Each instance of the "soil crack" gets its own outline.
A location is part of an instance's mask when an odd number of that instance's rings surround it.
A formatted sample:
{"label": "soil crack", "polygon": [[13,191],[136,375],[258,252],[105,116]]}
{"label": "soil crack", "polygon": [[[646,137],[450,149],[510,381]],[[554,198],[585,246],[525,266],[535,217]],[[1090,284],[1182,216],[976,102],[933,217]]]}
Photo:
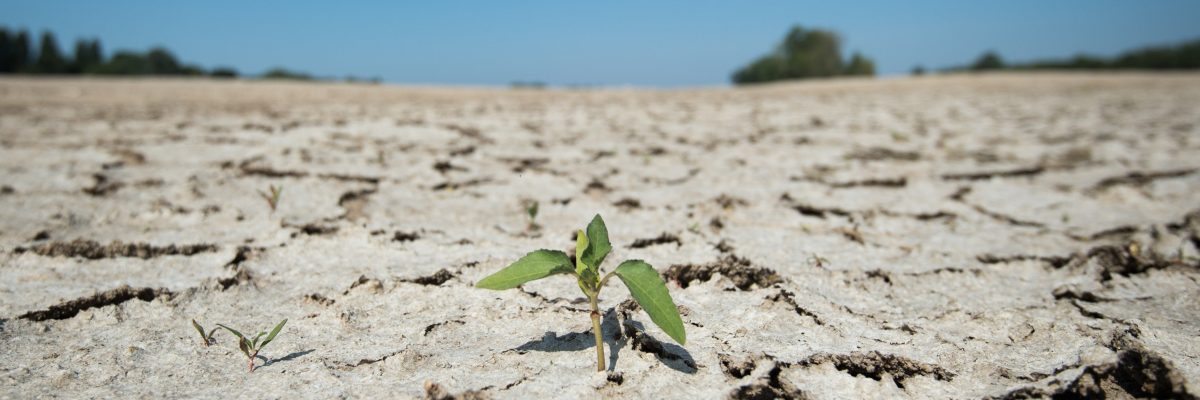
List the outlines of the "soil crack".
{"label": "soil crack", "polygon": [[80,298],[51,306],[45,310],[30,312],[20,316],[18,318],[35,321],[60,320],[72,318],[80,312],[88,309],[120,304],[133,299],[137,299],[148,302],[160,297],[170,298],[175,295],[170,291],[162,288],[131,288],[126,285],[115,289]]}
{"label": "soil crack", "polygon": [[53,257],[79,257],[93,260],[97,259],[116,258],[122,257],[148,259],[162,256],[175,255],[191,256],[200,253],[217,251],[217,246],[210,244],[201,244],[156,246],[145,243],[125,243],[117,241],[105,245],[91,240],[77,239],[70,242],[55,242],[42,244],[28,248],[22,247],[15,248],[15,253],[21,254],[29,251],[42,256]]}

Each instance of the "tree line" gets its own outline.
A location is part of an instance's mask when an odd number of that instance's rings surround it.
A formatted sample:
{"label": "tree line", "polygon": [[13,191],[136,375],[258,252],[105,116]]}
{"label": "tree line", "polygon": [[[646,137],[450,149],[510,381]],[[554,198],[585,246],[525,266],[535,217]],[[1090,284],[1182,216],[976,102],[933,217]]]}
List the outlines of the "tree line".
{"label": "tree line", "polygon": [[[106,57],[99,39],[80,39],[75,42],[73,54],[65,54],[61,51],[56,38],[52,32],[43,32],[37,44],[27,30],[11,30],[0,26],[0,74],[91,75],[118,75],[139,76],[150,75],[173,76],[205,76],[223,78],[239,78],[239,72],[231,67],[218,67],[208,70],[197,65],[182,62],[167,48],[155,47],[143,52],[124,50],[118,50],[110,57]],[[276,67],[256,76],[263,79],[310,80],[320,79],[309,74]],[[344,79],[349,82],[364,82],[379,83],[379,78],[365,79],[349,76]]]}
{"label": "tree line", "polygon": [[99,39],[80,39],[75,42],[73,55],[63,53],[54,34],[48,31],[42,33],[37,45],[26,30],[12,31],[0,26],[0,73],[69,75],[74,74],[119,75],[166,75],[235,77],[239,74],[233,68],[223,67],[206,70],[196,65],[182,63],[168,49],[156,47],[144,52],[122,50],[117,52],[110,58],[106,57]]}
{"label": "tree line", "polygon": [[1200,38],[1173,45],[1157,45],[1130,50],[1113,57],[1104,57],[1082,54],[1070,58],[1037,60],[1030,62],[1009,64],[995,51],[987,51],[969,65],[949,68],[948,71],[1027,70],[1043,70],[1047,69],[1064,70],[1177,70],[1200,69]]}
{"label": "tree line", "polygon": [[[843,59],[840,38],[835,32],[822,29],[807,29],[795,25],[772,52],[757,59],[733,73],[731,79],[734,84],[751,84],[782,80],[821,78],[844,76],[875,76],[874,61],[855,51],[848,59]],[[1175,70],[1200,69],[1200,39],[1173,45],[1162,45],[1145,47],[1128,51],[1113,57],[1104,57],[1082,54],[1069,58],[1039,60],[1021,63],[1008,63],[996,51],[986,51],[970,64],[940,69],[940,72],[1008,70]],[[912,70],[912,75],[922,75],[927,72],[924,66],[917,65]]]}

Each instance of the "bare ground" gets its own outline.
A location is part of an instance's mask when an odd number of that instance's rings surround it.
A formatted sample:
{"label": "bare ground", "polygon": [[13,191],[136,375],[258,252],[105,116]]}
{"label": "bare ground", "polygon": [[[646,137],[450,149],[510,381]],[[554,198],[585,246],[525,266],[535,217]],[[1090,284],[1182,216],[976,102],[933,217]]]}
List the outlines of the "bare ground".
{"label": "bare ground", "polygon": [[[1200,384],[1200,75],[1040,75],[965,76],[774,85],[747,89],[534,91],[161,80],[0,80],[0,397],[438,397],[853,398],[1196,397]],[[472,283],[536,248],[570,248],[571,234],[597,212],[605,216],[616,251],[608,259],[644,258],[666,276],[689,332],[686,347],[669,341],[615,284],[602,295],[610,372],[595,373],[589,318],[574,283],[561,276],[502,293],[475,289]],[[203,347],[188,320],[266,330],[282,317],[291,321],[249,374],[230,334],[218,333],[214,346]],[[541,202],[540,230],[529,230],[521,205],[525,199]],[[257,192],[272,184],[284,186],[278,210],[272,212]]]}

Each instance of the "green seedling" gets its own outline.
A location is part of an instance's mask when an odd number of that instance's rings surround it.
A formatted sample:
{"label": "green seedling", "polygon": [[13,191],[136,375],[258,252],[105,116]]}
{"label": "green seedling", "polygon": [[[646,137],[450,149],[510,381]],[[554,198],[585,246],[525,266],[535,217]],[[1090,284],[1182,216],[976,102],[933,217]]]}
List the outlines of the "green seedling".
{"label": "green seedling", "polygon": [[536,219],[538,212],[539,206],[539,202],[535,200],[531,200],[526,203],[525,210],[528,217],[528,221],[527,230],[532,231],[540,229],[540,225],[536,224]]}
{"label": "green seedling", "polygon": [[601,316],[598,304],[598,295],[609,279],[614,275],[621,279],[637,302],[646,312],[655,324],[682,346],[687,341],[682,320],[663,280],[651,265],[641,260],[626,260],[612,271],[600,277],[600,266],[611,249],[605,224],[600,216],[596,215],[585,231],[581,230],[577,233],[575,263],[562,251],[542,249],[529,253],[509,266],[477,282],[476,287],[485,289],[500,290],[515,288],[527,282],[558,274],[574,274],[580,289],[589,300],[597,355],[597,371],[605,371],[605,362],[601,328]]}
{"label": "green seedling", "polygon": [[[267,344],[271,342],[286,324],[287,318],[278,323],[268,335],[266,332],[259,332],[252,340],[247,338],[236,330],[222,324],[218,324],[218,326],[227,330],[237,337],[239,349],[246,355],[250,372],[254,372],[254,361],[258,354]],[[260,338],[264,340],[260,343]],[[263,338],[264,334],[267,337]]]}
{"label": "green seedling", "polygon": [[207,347],[214,342],[213,336],[219,328],[214,328],[206,333],[206,330],[198,323],[194,319],[191,321],[193,326],[197,331],[201,337],[203,345]]}
{"label": "green seedling", "polygon": [[811,253],[809,260],[808,258],[809,263],[817,267],[822,267],[829,263],[828,259],[821,256],[815,253]]}
{"label": "green seedling", "polygon": [[272,213],[275,212],[280,199],[282,190],[282,186],[276,186],[272,184],[269,187],[269,193],[260,190],[258,193],[268,204],[270,208]]}

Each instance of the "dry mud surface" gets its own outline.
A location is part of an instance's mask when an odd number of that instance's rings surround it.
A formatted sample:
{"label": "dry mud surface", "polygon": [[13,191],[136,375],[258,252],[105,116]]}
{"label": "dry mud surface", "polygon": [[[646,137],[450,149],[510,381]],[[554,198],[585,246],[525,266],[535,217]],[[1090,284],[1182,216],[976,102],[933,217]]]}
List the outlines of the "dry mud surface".
{"label": "dry mud surface", "polygon": [[[1196,397],[1200,385],[1200,75],[993,75],[792,84],[745,89],[530,91],[197,81],[0,80],[0,398],[284,397],[699,398],[853,398]],[[536,248],[572,248],[572,234],[597,212],[606,218],[615,250],[607,259],[644,258],[666,276],[689,332],[686,347],[670,342],[614,281],[601,297],[610,373],[597,373],[586,303],[572,281],[562,275],[502,293],[472,288],[473,283]],[[246,330],[265,330],[284,317],[291,321],[249,374],[230,334],[217,332],[215,345],[204,348],[189,323],[193,317],[206,326],[224,323]],[[541,202],[540,231],[527,230],[523,200]],[[273,184],[285,188],[273,214],[257,192]]]}

